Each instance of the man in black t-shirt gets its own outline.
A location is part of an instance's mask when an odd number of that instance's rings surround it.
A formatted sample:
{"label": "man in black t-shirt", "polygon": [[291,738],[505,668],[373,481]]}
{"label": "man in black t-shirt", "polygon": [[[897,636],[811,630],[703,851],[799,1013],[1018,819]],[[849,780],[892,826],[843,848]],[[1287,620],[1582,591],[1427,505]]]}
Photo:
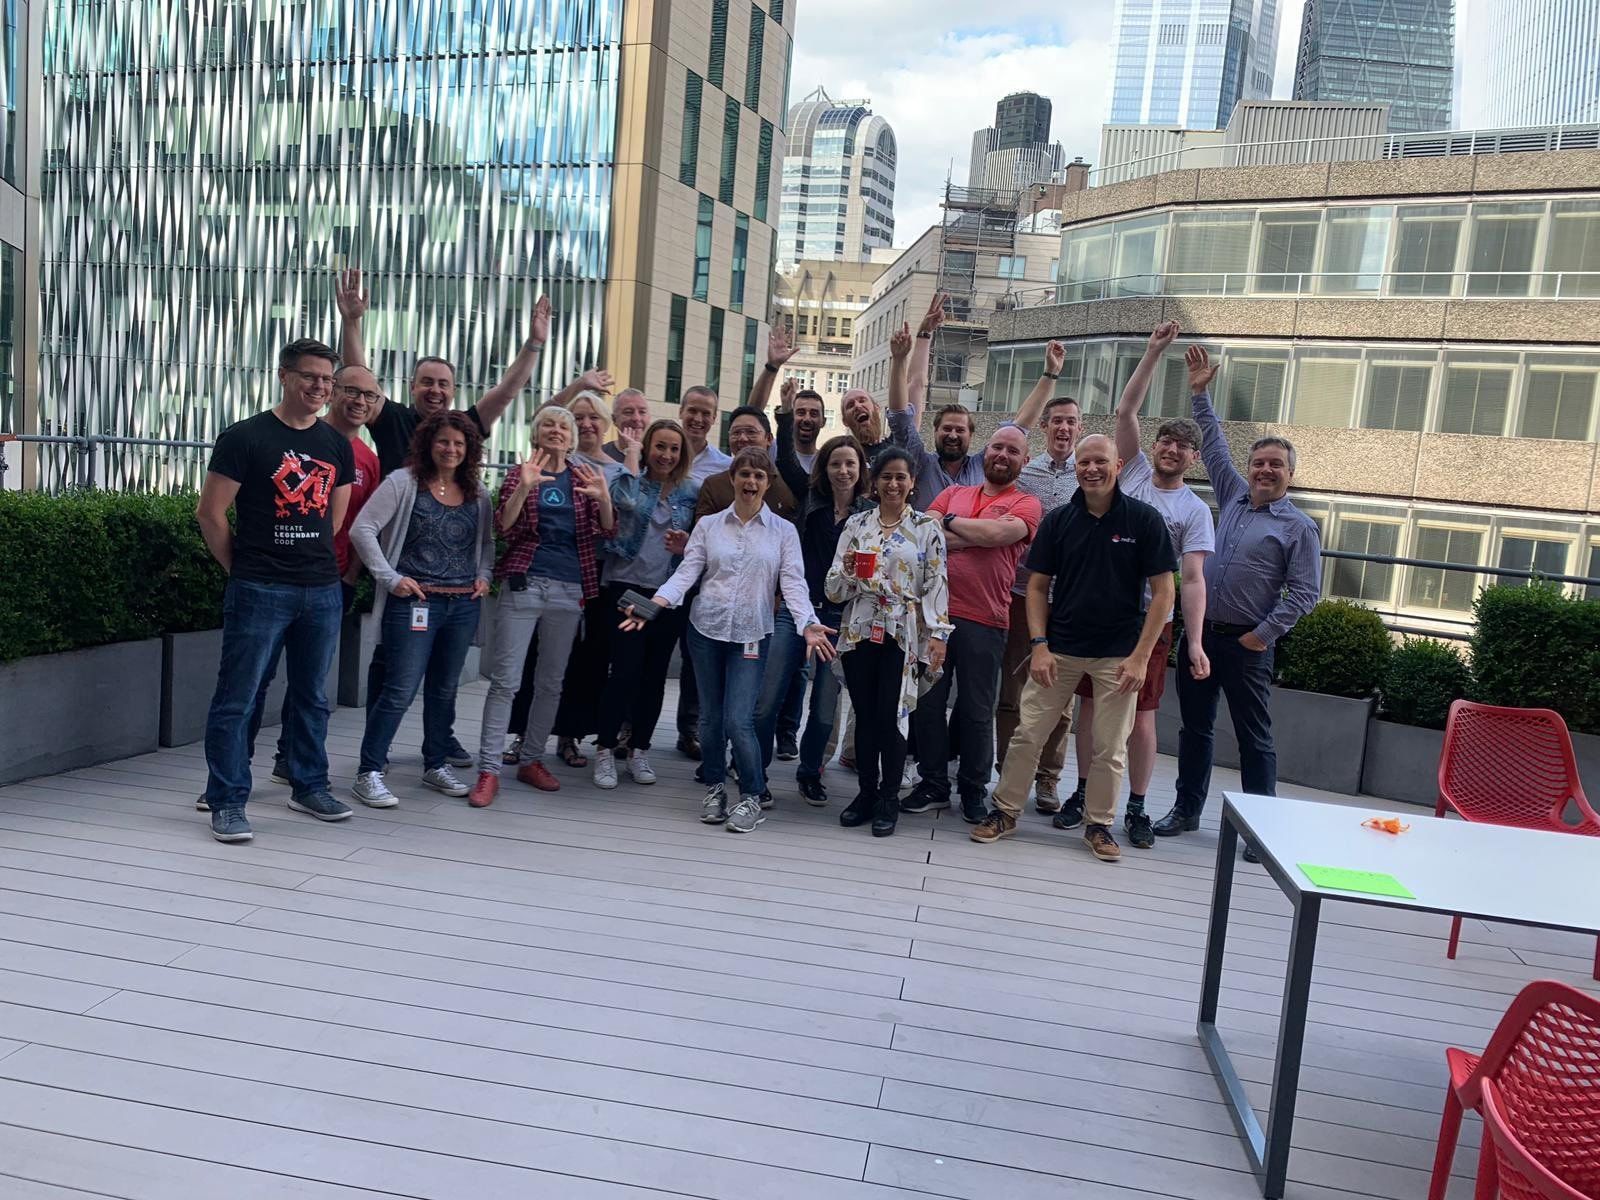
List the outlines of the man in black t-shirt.
{"label": "man in black t-shirt", "polygon": [[[1108,436],[1092,434],[1076,445],[1077,493],[1044,517],[1025,563],[1030,572],[1026,603],[1032,653],[1029,679],[1021,696],[1019,721],[993,795],[995,809],[971,833],[973,841],[992,842],[1013,833],[1046,740],[1070,705],[1081,677],[1090,677],[1094,689],[1093,760],[1087,773],[1084,842],[1101,861],[1117,861],[1121,852],[1110,832],[1125,766],[1126,746],[1151,652],[1171,610],[1178,561],[1163,516],[1156,508],[1124,494],[1116,484],[1121,463]],[[1146,610],[1143,592],[1148,581],[1152,598]]]}
{"label": "man in black t-shirt", "polygon": [[[205,741],[208,776],[205,797],[210,810],[213,836],[223,842],[249,841],[253,834],[243,812],[250,794],[249,725],[259,688],[281,646],[287,675],[285,754],[292,790],[289,808],[326,820],[346,819],[352,811],[329,793],[325,739],[329,708],[323,686],[336,651],[343,604],[334,541],[349,502],[355,460],[347,438],[317,417],[330,398],[338,359],[329,347],[308,339],[291,343],[280,354],[278,376],[283,395],[275,408],[232,425],[217,438],[195,515],[209,550],[229,575],[224,598],[223,642],[218,681],[208,716]],[[227,522],[230,505],[235,511],[235,529]]]}

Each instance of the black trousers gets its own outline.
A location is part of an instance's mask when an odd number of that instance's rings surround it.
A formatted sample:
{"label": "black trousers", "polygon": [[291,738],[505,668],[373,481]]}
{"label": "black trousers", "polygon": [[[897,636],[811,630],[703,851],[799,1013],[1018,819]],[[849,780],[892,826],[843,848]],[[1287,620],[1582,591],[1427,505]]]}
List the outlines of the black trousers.
{"label": "black trousers", "polygon": [[881,643],[861,641],[839,656],[856,716],[855,757],[859,796],[872,796],[882,805],[896,805],[906,758],[906,741],[897,728],[904,654],[897,642],[887,638]]}
{"label": "black trousers", "polygon": [[[609,664],[601,666],[603,683],[598,703],[597,744],[602,749],[615,749],[622,724],[630,723],[629,750],[648,750],[664,703],[664,690],[672,652],[682,636],[688,612],[682,606],[664,610],[640,632],[613,630],[609,637]],[[610,611],[616,611],[616,601],[631,585],[613,584],[604,589],[601,597],[610,601]]]}

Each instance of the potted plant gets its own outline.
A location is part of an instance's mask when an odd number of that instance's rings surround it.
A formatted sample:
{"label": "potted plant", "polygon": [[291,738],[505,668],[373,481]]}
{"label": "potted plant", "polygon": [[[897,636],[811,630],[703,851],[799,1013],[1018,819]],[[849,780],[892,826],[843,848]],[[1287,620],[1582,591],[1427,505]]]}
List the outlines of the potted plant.
{"label": "potted plant", "polygon": [[1368,721],[1361,791],[1374,796],[1432,806],[1437,798],[1437,770],[1443,739],[1442,732],[1451,702],[1469,694],[1472,673],[1459,651],[1450,644],[1429,638],[1406,638],[1390,654],[1379,689],[1378,712]]}

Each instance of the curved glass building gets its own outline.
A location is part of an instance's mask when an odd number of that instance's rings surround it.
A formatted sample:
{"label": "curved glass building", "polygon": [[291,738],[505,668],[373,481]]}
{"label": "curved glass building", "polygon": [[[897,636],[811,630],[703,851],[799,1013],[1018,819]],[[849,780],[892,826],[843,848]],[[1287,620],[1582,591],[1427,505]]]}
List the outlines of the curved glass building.
{"label": "curved glass building", "polygon": [[868,261],[872,248],[892,246],[894,229],[893,207],[897,153],[894,131],[882,117],[873,115],[864,102],[834,101],[820,88],[788,111],[789,153],[784,157],[778,256],[780,269],[804,260]]}

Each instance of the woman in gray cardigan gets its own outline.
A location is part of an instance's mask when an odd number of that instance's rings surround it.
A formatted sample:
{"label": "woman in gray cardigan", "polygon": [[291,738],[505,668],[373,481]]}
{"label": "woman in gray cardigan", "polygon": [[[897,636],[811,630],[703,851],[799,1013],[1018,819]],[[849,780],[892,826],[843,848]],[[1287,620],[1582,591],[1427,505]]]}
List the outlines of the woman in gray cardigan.
{"label": "woman in gray cardigan", "polygon": [[350,542],[377,582],[374,615],[379,621],[388,667],[381,694],[370,699],[354,797],[370,807],[387,808],[399,803],[383,779],[391,743],[419,688],[424,688],[423,783],[449,796],[465,796],[469,790],[445,761],[453,741],[456,692],[465,657],[478,625],[480,602],[489,589],[495,554],[493,523],[488,495],[479,480],[483,438],[465,412],[445,411],[423,421],[415,432],[406,466],[390,474],[368,500],[350,530]]}

